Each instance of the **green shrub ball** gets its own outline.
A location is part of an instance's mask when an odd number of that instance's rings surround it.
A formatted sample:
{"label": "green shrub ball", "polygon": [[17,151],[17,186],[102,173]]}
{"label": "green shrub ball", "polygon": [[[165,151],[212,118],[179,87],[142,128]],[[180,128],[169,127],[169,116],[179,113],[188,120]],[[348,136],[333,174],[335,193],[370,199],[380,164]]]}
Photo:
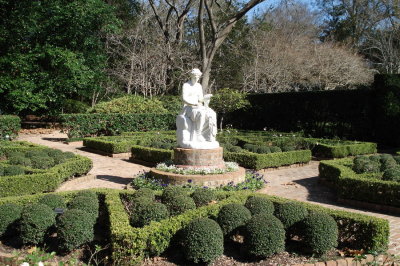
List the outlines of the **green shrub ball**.
{"label": "green shrub ball", "polygon": [[62,214],[57,220],[57,237],[59,240],[59,245],[60,249],[68,252],[79,247],[84,244],[93,240],[94,236],[94,229],[91,215],[82,210],[76,209],[71,209]]}
{"label": "green shrub ball", "polygon": [[98,215],[99,203],[97,197],[95,197],[82,195],[80,196],[76,196],[73,200],[72,199],[68,205],[69,210],[70,209],[79,209],[89,214],[92,218],[92,225],[97,221]]}
{"label": "green shrub ball", "polygon": [[0,237],[7,235],[11,231],[12,227],[14,227],[21,216],[22,206],[11,203],[8,203],[0,205]]}
{"label": "green shrub ball", "polygon": [[130,218],[130,223],[131,221],[132,226],[138,227],[142,227],[146,225],[150,224],[151,221],[159,221],[165,219],[169,217],[169,212],[167,208],[164,204],[155,202],[145,202],[136,206],[135,210],[132,214]]}
{"label": "green shrub ball", "polygon": [[244,206],[240,204],[233,203],[229,204],[223,206],[220,210],[217,217],[217,222],[221,227],[224,235],[228,235],[232,234],[236,230],[245,225],[247,221],[251,218],[251,212]]}
{"label": "green shrub ball", "polygon": [[272,202],[268,199],[263,197],[255,196],[251,196],[246,200],[245,207],[250,211],[252,215],[261,214],[266,214],[273,215],[274,211],[274,206]]}
{"label": "green shrub ball", "polygon": [[276,253],[284,251],[285,245],[285,232],[284,227],[280,220],[272,215],[259,214],[252,217],[246,224],[244,228],[244,238],[243,247],[247,254],[251,256],[258,258],[265,258],[270,256]]}
{"label": "green shrub ball", "polygon": [[21,175],[25,174],[25,170],[21,166],[15,165],[11,165],[4,168],[4,176],[8,176]]}
{"label": "green shrub ball", "polygon": [[66,204],[64,199],[62,196],[54,194],[48,194],[44,196],[37,202],[43,204],[44,204],[48,206],[53,210],[56,208],[66,209]]}
{"label": "green shrub ball", "polygon": [[400,166],[397,166],[386,170],[383,175],[383,178],[381,179],[388,181],[395,181],[400,182]]}
{"label": "green shrub ball", "polygon": [[183,236],[182,240],[183,248],[183,252],[186,259],[195,263],[211,263],[217,258],[223,254],[224,246],[223,247],[224,241],[223,233],[219,225],[215,221],[208,218],[202,218],[191,221],[183,230]]}
{"label": "green shrub ball", "polygon": [[38,169],[47,169],[52,167],[56,164],[55,163],[54,159],[46,155],[47,156],[37,157],[33,157],[31,158],[32,166],[33,168]]}
{"label": "green shrub ball", "polygon": [[319,213],[315,212],[317,213],[312,213],[301,222],[302,233],[304,245],[309,248],[312,253],[318,255],[323,255],[328,251],[336,247],[338,243],[338,229],[336,221],[332,217],[327,214],[323,213]]}
{"label": "green shrub ball", "polygon": [[205,188],[199,188],[201,189],[197,189],[193,192],[192,197],[197,207],[199,207],[207,205],[211,202],[215,200],[216,198],[215,192],[213,190]]}
{"label": "green shrub ball", "polygon": [[148,188],[142,188],[138,189],[132,196],[135,198],[140,197],[146,197],[152,200],[155,200],[155,195],[154,191]]}
{"label": "green shrub ball", "polygon": [[181,214],[189,210],[195,209],[196,205],[193,199],[188,196],[183,195],[179,195],[165,203],[171,215],[172,216]]}
{"label": "green shrub ball", "polygon": [[42,204],[34,204],[30,205],[26,205],[23,209],[21,214],[21,218],[19,226],[20,236],[23,244],[31,244],[36,245],[44,242],[47,231],[55,224],[55,219],[56,215],[50,207],[46,205]]}
{"label": "green shrub ball", "polygon": [[300,221],[305,218],[308,214],[307,210],[304,206],[299,203],[295,202],[289,202],[285,203],[275,205],[275,210],[274,215],[281,221],[284,226],[285,230],[290,228],[296,223]]}
{"label": "green shrub ball", "polygon": [[9,163],[12,165],[28,166],[26,167],[28,167],[32,165],[31,160],[28,158],[20,156],[16,156],[18,157],[12,157],[9,159]]}
{"label": "green shrub ball", "polygon": [[185,196],[187,195],[186,191],[183,187],[177,186],[169,186],[164,189],[164,190],[161,197],[163,203],[167,203],[171,201],[173,201],[176,196],[181,196],[181,195]]}

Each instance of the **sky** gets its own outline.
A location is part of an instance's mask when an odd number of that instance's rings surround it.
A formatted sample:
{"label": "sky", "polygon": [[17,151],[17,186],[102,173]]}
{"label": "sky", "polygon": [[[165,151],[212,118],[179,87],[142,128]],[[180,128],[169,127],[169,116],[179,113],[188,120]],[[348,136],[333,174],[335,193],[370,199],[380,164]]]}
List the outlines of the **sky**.
{"label": "sky", "polygon": [[[255,14],[259,13],[263,13],[263,11],[268,9],[269,8],[277,6],[281,1],[282,0],[267,0],[262,3],[258,5],[249,12],[249,17],[251,17]],[[317,7],[316,0],[296,0],[296,2],[300,2],[304,3],[308,5],[313,9],[317,9]]]}

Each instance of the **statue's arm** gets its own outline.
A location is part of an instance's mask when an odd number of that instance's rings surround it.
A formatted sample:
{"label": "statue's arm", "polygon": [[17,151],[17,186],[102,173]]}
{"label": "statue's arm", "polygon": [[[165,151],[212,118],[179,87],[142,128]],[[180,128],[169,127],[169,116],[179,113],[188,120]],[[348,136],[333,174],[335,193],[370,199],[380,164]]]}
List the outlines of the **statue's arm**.
{"label": "statue's arm", "polygon": [[184,103],[190,105],[197,105],[198,103],[198,97],[190,91],[193,89],[189,87],[185,84],[183,85],[182,94],[182,98]]}

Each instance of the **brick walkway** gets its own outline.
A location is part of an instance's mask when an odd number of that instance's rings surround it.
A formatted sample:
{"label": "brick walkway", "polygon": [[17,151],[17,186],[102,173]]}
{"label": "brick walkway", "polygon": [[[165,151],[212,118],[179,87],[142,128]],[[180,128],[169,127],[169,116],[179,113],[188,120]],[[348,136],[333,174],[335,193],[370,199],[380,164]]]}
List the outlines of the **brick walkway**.
{"label": "brick walkway", "polygon": [[400,255],[400,217],[398,216],[383,214],[371,211],[357,209],[339,204],[335,200],[335,193],[329,188],[318,183],[318,166],[319,162],[313,161],[307,165],[302,167],[282,169],[273,171],[259,171],[264,175],[264,179],[269,182],[265,188],[260,191],[260,192],[292,199],[319,204],[329,208],[338,209],[360,213],[386,219],[389,221],[390,229],[390,235],[389,252],[396,255]]}
{"label": "brick walkway", "polygon": [[[335,193],[327,187],[318,183],[318,161],[313,161],[306,166],[282,169],[271,171],[260,171],[264,176],[265,180],[269,182],[260,192],[318,204],[331,208],[357,212],[377,217],[383,218],[388,220],[390,225],[390,238],[389,251],[393,254],[400,255],[400,217],[362,210],[340,205],[335,200]],[[133,176],[148,168],[143,166],[131,163],[120,159],[108,157],[87,152],[80,150],[82,146],[82,142],[77,142],[67,145],[59,141],[59,138],[66,138],[66,135],[58,132],[54,132],[50,134],[38,135],[20,135],[19,140],[24,140],[58,149],[65,151],[70,151],[87,157],[93,160],[93,169],[89,172],[87,176],[65,182],[57,191],[77,190],[88,188],[108,188],[123,189],[131,180]]]}

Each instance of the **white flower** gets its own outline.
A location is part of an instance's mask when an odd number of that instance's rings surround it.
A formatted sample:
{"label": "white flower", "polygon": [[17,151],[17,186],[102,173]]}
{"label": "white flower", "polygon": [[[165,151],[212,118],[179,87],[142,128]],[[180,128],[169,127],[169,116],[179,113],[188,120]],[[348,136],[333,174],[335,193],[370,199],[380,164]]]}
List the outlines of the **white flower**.
{"label": "white flower", "polygon": [[19,265],[21,266],[29,266],[29,263],[27,262],[23,262],[23,263]]}
{"label": "white flower", "polygon": [[38,266],[44,266],[44,263],[40,261],[38,264]]}

